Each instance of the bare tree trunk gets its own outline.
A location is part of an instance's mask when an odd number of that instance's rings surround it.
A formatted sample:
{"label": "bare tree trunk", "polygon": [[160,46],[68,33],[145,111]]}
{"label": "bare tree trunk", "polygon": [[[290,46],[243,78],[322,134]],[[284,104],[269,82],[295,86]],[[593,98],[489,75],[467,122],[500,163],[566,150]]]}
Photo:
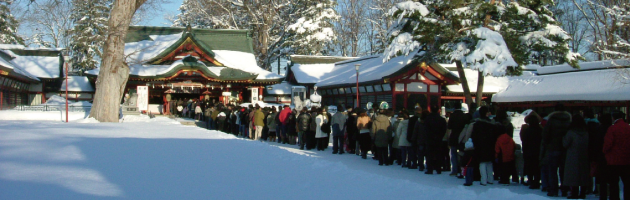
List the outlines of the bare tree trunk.
{"label": "bare tree trunk", "polygon": [[481,102],[482,102],[483,91],[484,81],[485,78],[482,72],[480,70],[478,73],[478,80],[477,84],[476,97],[475,101],[477,106],[478,107],[482,106]]}
{"label": "bare tree trunk", "polygon": [[129,76],[129,69],[124,60],[124,41],[133,16],[135,12],[146,0],[116,0],[110,14],[108,32],[108,36],[106,40],[99,74],[96,84],[96,91],[92,108],[89,116],[101,122],[118,122],[119,111],[121,98]]}
{"label": "bare tree trunk", "polygon": [[472,112],[475,108],[470,106],[473,101],[467,80],[465,75],[464,68],[461,61],[456,61],[457,70],[459,75],[460,81],[460,82],[462,85],[466,102],[469,106],[469,110]]}

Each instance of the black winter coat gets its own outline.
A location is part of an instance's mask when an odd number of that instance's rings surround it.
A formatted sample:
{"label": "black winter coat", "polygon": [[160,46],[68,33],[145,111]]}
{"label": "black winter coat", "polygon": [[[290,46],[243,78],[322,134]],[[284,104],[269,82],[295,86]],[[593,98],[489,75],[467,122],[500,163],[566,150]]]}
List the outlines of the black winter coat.
{"label": "black winter coat", "polygon": [[410,143],[415,144],[416,146],[420,145],[425,146],[427,143],[427,132],[425,124],[425,122],[417,121],[416,122],[414,126],[412,135],[413,135],[410,141]]}
{"label": "black winter coat", "polygon": [[303,132],[308,131],[310,130],[311,118],[310,114],[306,113],[301,113],[298,115],[297,122],[297,131]]}
{"label": "black winter coat", "polygon": [[292,113],[288,116],[287,121],[288,119],[287,128],[287,134],[292,136],[297,135],[297,131],[296,126],[297,121],[296,116]]}
{"label": "black winter coat", "polygon": [[346,129],[348,134],[352,135],[358,133],[357,122],[356,120],[357,116],[355,115],[349,115],[347,119],[346,124],[347,129]]}
{"label": "black winter coat", "polygon": [[466,124],[468,124],[470,121],[466,115],[460,110],[455,110],[450,116],[448,123],[448,129],[451,129],[451,133],[448,140],[448,144],[453,147],[457,146],[459,142],[459,137],[462,131]]}
{"label": "black winter coat", "polygon": [[564,137],[568,131],[571,121],[571,115],[567,112],[564,111],[560,112],[557,111],[550,114],[547,123],[543,129],[542,136],[542,148],[540,157],[545,159],[546,153],[552,151],[563,151],[564,149],[562,142]]}
{"label": "black winter coat", "polygon": [[425,124],[424,124],[426,129],[427,139],[426,143],[428,147],[436,147],[442,144],[443,139],[446,133],[447,127],[447,123],[445,119],[441,117],[438,113],[432,113],[427,116]]}
{"label": "black winter coat", "polygon": [[415,134],[416,130],[415,132],[416,123],[418,122],[418,118],[419,119],[421,114],[417,113],[414,116],[409,118],[407,133],[407,139],[411,144],[412,146],[416,146],[418,145],[417,141],[418,137]]}
{"label": "black winter coat", "polygon": [[520,136],[521,137],[522,145],[523,157],[526,158],[538,158],[538,157],[540,153],[540,149],[542,137],[542,127],[539,125],[532,125],[534,126],[529,126],[526,128],[522,129]]}
{"label": "black winter coat", "polygon": [[471,137],[473,142],[474,148],[473,156],[474,156],[476,161],[481,162],[489,162],[494,161],[495,157],[495,147],[496,141],[498,137],[497,132],[501,132],[495,129],[502,129],[502,125],[498,125],[491,121],[487,118],[483,118],[476,121],[473,127]]}

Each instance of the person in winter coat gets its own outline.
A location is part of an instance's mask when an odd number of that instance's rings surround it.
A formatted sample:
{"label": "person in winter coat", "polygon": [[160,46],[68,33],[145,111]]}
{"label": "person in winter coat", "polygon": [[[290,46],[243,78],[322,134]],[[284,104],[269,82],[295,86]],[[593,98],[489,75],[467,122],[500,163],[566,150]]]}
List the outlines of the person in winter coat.
{"label": "person in winter coat", "polygon": [[249,111],[248,117],[249,121],[249,127],[250,139],[254,139],[256,135],[255,130],[254,120],[254,116],[256,111],[259,110],[260,107],[257,103],[255,108],[251,108]]}
{"label": "person in winter coat", "polygon": [[509,179],[510,175],[513,175],[515,170],[515,157],[514,153],[515,149],[515,143],[512,138],[509,134],[505,132],[499,136],[495,145],[495,156],[498,161],[498,167],[501,168],[499,176],[500,178],[499,184],[510,185]]}
{"label": "person in winter coat", "polygon": [[356,149],[357,138],[358,134],[357,123],[357,115],[356,111],[359,109],[357,108],[349,110],[348,111],[349,115],[347,119],[346,126],[346,130],[347,136],[346,136],[348,143],[348,148],[349,152],[347,153],[359,155],[359,151],[357,150]]}
{"label": "person in winter coat", "polygon": [[[499,109],[496,114],[494,120],[497,124],[503,126],[497,130],[496,131],[497,138],[504,133],[507,134],[511,138],[513,137],[514,127],[511,122],[507,113],[507,110],[503,109]],[[505,173],[500,170],[508,170],[511,174],[504,175],[509,178],[512,174],[512,181],[518,183],[520,178],[516,172],[515,164],[515,160],[510,164],[514,164],[512,166],[508,166],[502,167],[500,158],[499,160],[495,160],[494,164],[499,166],[494,168],[495,172],[495,179],[501,178],[500,174],[501,175]],[[509,179],[508,182],[504,182],[500,184],[509,184]],[[514,148],[512,153],[514,156]]]}
{"label": "person in winter coat", "polygon": [[264,112],[263,114],[262,109],[260,106],[256,105],[256,109],[254,112],[253,120],[253,124],[255,127],[255,134],[253,139],[256,140],[260,140],[262,136],[262,134],[263,126],[265,125],[264,121],[265,117]]}
{"label": "person in winter coat", "polygon": [[433,174],[434,169],[438,174],[441,174],[442,166],[442,161],[444,157],[442,154],[441,145],[446,133],[447,129],[447,123],[445,119],[440,116],[439,107],[435,105],[431,107],[432,111],[426,118],[425,127],[427,136],[427,140],[425,144],[427,152],[425,155],[427,156],[427,170],[424,174]]}
{"label": "person in winter coat", "polygon": [[564,173],[563,186],[570,187],[571,194],[568,198],[570,199],[585,198],[586,194],[586,187],[589,183],[590,164],[588,158],[588,141],[589,137],[586,128],[586,124],[584,118],[578,114],[577,114],[572,117],[572,119],[569,130],[563,138],[563,146],[566,150],[565,168]]}
{"label": "person in winter coat", "polygon": [[417,122],[415,123],[414,128],[412,139],[410,142],[412,142],[412,146],[415,142],[416,146],[415,151],[415,155],[417,159],[417,168],[421,171],[425,171],[425,161],[427,150],[427,146],[428,136],[426,126],[426,119],[429,114],[429,112],[425,110],[420,115]]}
{"label": "person in winter coat", "polygon": [[540,189],[540,179],[541,173],[539,165],[539,157],[541,145],[542,135],[542,131],[543,129],[540,123],[541,118],[536,112],[532,111],[529,115],[525,117],[526,124],[521,126],[520,136],[522,143],[522,149],[524,161],[524,173],[528,178],[529,189]]}
{"label": "person in winter coat", "polygon": [[357,128],[359,131],[358,138],[360,145],[361,156],[363,159],[367,159],[367,152],[371,147],[370,143],[371,143],[370,129],[368,129],[368,125],[371,121],[370,117],[369,117],[365,111],[357,111],[359,112],[357,120]]}
{"label": "person in winter coat", "polygon": [[297,111],[296,110],[292,110],[292,111],[287,120],[288,120],[287,127],[287,136],[289,141],[288,142],[289,144],[294,145],[296,144],[297,131],[296,122]]}
{"label": "person in winter coat", "polygon": [[[611,172],[610,180],[616,180],[621,179],[624,186],[623,190],[624,198],[630,194],[630,125],[624,121],[625,114],[621,112],[615,112],[612,117],[614,121],[612,126],[608,130],[604,138],[603,152],[605,156],[608,165]],[[611,191],[611,197],[613,197],[613,191]]]}
{"label": "person in winter coat", "polygon": [[393,115],[390,119],[390,123],[392,124],[392,135],[393,139],[390,142],[390,156],[388,162],[393,165],[394,159],[398,165],[402,165],[401,157],[400,148],[399,144],[400,136],[397,131],[398,128],[402,120],[403,120],[402,115],[399,114],[394,117]]}
{"label": "person in winter coat", "polygon": [[[332,126],[333,146],[333,154],[338,154],[336,153],[343,154],[344,152],[344,133],[346,129],[347,113],[344,111],[339,110],[339,111],[332,116],[332,123],[331,121]],[[338,108],[342,109],[341,105]]]}
{"label": "person in winter coat", "polygon": [[278,116],[280,128],[280,133],[278,133],[279,138],[281,138],[281,142],[284,144],[287,143],[288,139],[287,134],[287,130],[288,118],[291,112],[289,105],[284,105],[283,109],[279,112]]}
{"label": "person in winter coat", "polygon": [[213,110],[214,112],[214,107],[209,107],[211,108],[206,109],[204,113],[206,121],[206,125],[207,129],[212,130],[213,130],[212,124],[213,122],[211,117],[212,115]]}
{"label": "person in winter coat", "polygon": [[400,152],[400,162],[402,163],[402,167],[408,167],[409,162],[408,161],[408,149],[411,148],[411,144],[407,139],[407,132],[409,120],[409,118],[408,114],[404,111],[402,111],[399,115],[400,121],[397,127],[396,132],[397,137],[398,135],[398,140],[394,140],[395,144],[397,141]]}
{"label": "person in winter coat", "polygon": [[224,109],[221,109],[217,115],[216,118],[219,132],[220,131],[225,132],[226,119],[227,117],[225,113]]}
{"label": "person in winter coat", "polygon": [[[547,196],[558,196],[559,189],[558,171],[564,171],[565,152],[562,143],[564,137],[568,131],[571,121],[571,115],[564,110],[563,104],[557,104],[555,107],[555,111],[548,116],[547,122],[543,129],[541,146],[540,159],[541,163],[543,166],[543,176],[547,175],[548,179],[542,179],[547,181],[547,184],[542,185],[548,185],[547,192]],[[567,188],[562,186],[562,195],[566,197]]]}
{"label": "person in winter coat", "polygon": [[276,140],[276,121],[275,121],[277,113],[275,109],[276,108],[272,108],[270,113],[267,117],[267,122],[266,122],[269,132],[268,137],[270,142],[275,142]]}
{"label": "person in winter coat", "polygon": [[[609,196],[611,200],[612,199],[619,199],[619,177],[611,178],[611,169],[606,160],[605,156],[603,152],[603,148],[605,136],[610,126],[612,126],[613,120],[611,113],[606,113],[602,114],[598,120],[600,124],[596,133],[592,134],[589,130],[589,150],[594,149],[595,153],[593,153],[594,157],[595,158],[591,159],[591,154],[589,154],[589,159],[593,160],[594,160],[595,164],[595,183],[600,187],[593,193],[599,194],[600,200],[607,200]],[[588,118],[589,115],[584,115]],[[588,125],[588,119],[587,121],[587,127]]]}
{"label": "person in winter coat", "polygon": [[478,120],[475,121],[472,132],[471,138],[473,142],[474,146],[474,150],[473,154],[474,160],[479,163],[479,169],[481,177],[481,181],[480,184],[485,186],[487,184],[493,184],[493,162],[495,158],[495,146],[497,138],[496,131],[499,127],[492,121],[488,118],[491,114],[486,106],[483,106],[479,108],[478,112],[480,116]]}
{"label": "person in winter coat", "polygon": [[448,129],[450,130],[450,134],[448,140],[448,145],[450,149],[451,167],[451,173],[448,175],[455,176],[461,174],[457,149],[459,142],[459,137],[466,124],[470,122],[470,120],[461,109],[461,104],[455,104],[455,108],[454,112],[450,116],[448,122]]}
{"label": "person in winter coat", "polygon": [[315,118],[316,122],[316,130],[315,137],[317,140],[317,146],[316,146],[318,151],[324,151],[326,146],[328,145],[328,141],[326,138],[327,134],[323,131],[322,130],[322,126],[327,123],[328,123],[330,119],[326,114],[322,108],[318,108],[318,114]]}
{"label": "person in winter coat", "polygon": [[300,150],[303,150],[305,146],[306,142],[307,133],[309,132],[310,126],[311,117],[306,108],[303,108],[297,118],[297,125],[296,123],[298,134],[298,141],[300,148]]}
{"label": "person in winter coat", "polygon": [[418,137],[414,135],[415,131],[415,126],[416,122],[418,122],[422,113],[422,108],[417,106],[414,110],[414,115],[410,117],[408,125],[407,134],[407,139],[411,144],[411,148],[408,148],[408,165],[409,169],[418,169],[418,162],[422,165],[421,171],[425,170],[424,169],[424,159],[420,160],[419,162],[418,150],[419,147],[415,139]]}
{"label": "person in winter coat", "polygon": [[380,110],[380,113],[376,117],[372,124],[371,131],[374,136],[374,144],[378,152],[377,156],[379,163],[378,165],[389,165],[386,159],[388,154],[387,149],[391,137],[390,126],[391,126],[390,121],[387,115],[385,115],[384,110]]}

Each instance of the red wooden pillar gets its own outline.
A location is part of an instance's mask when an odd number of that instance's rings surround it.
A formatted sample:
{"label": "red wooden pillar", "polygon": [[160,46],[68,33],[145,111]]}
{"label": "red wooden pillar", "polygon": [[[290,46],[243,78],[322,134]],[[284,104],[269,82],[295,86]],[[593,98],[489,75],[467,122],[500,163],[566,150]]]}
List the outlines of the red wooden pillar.
{"label": "red wooden pillar", "polygon": [[4,93],[1,89],[0,92],[0,110],[4,109],[3,108],[3,94],[4,96],[3,92]]}
{"label": "red wooden pillar", "polygon": [[407,91],[407,84],[405,83],[403,83],[403,87],[404,89],[403,94],[404,108],[407,108],[408,106],[408,95],[409,95]]}

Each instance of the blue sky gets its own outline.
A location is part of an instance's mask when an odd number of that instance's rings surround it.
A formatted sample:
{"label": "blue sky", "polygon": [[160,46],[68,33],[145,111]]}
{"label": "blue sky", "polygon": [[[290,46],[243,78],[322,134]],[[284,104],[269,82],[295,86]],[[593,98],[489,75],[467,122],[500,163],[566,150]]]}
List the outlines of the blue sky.
{"label": "blue sky", "polygon": [[164,24],[169,24],[170,26],[170,22],[164,19],[165,14],[171,14],[171,15],[179,13],[178,9],[181,5],[183,1],[184,0],[169,0],[170,2],[171,3],[164,4],[160,7],[162,7],[162,12],[155,15],[153,19],[149,20],[145,25],[152,26],[167,26]]}

